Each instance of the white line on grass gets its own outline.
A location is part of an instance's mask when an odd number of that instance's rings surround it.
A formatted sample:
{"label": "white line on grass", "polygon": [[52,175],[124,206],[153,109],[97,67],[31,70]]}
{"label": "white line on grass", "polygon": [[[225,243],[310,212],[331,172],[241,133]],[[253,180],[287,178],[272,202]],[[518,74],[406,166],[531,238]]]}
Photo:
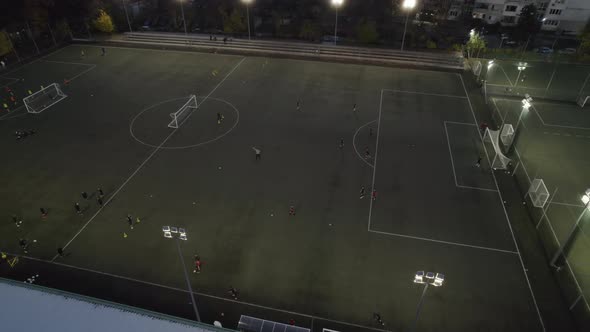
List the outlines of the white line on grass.
{"label": "white line on grass", "polygon": [[498,191],[494,189],[484,188],[476,187],[461,185],[457,185],[458,188],[461,188],[470,189],[484,191],[492,192],[496,192]]}
{"label": "white line on grass", "polygon": [[534,105],[531,105],[531,106],[541,121],[544,126],[561,128],[572,129],[586,130],[590,130],[590,128],[588,127],[581,127],[573,126],[559,125],[546,123]]}
{"label": "white line on grass", "polygon": [[90,66],[97,66],[94,64],[81,63],[75,62],[60,61],[50,60],[41,60],[44,62],[53,63],[64,64],[73,65]]}
{"label": "white line on grass", "polygon": [[462,96],[443,94],[429,93],[425,92],[411,91],[402,90],[388,89],[382,89],[382,91],[386,91],[391,92],[398,93],[415,94],[433,96],[444,97],[453,98],[466,99],[466,97]]}
{"label": "white line on grass", "polygon": [[498,65],[504,74],[509,83],[512,88],[514,85],[505,71],[503,67],[499,63]]}
{"label": "white line on grass", "polygon": [[[143,47],[139,47],[135,48],[133,47],[111,46],[100,46],[88,45],[75,44],[67,46],[74,46],[84,48],[84,47],[97,48],[101,48],[103,47],[107,49],[120,49],[140,51],[158,52],[173,53],[192,54],[201,55],[205,53],[217,56],[236,57],[243,57],[239,55],[219,53],[199,52],[192,48],[185,50],[169,49],[154,49]],[[144,45],[143,43],[139,45]]]}
{"label": "white line on grass", "polygon": [[443,121],[446,123],[461,125],[474,126],[478,127],[472,123],[457,122],[453,121]]}
{"label": "white line on grass", "polygon": [[[531,296],[536,309],[541,326],[543,331],[546,331],[544,323],[539,309],[537,303],[526,269],[516,239],[508,214],[504,205],[501,203],[506,219],[509,229],[511,233],[514,244],[516,248],[523,272],[530,291]],[[473,118],[475,124],[479,123],[478,122],[463,79],[461,74],[457,74],[460,78]],[[495,174],[492,171],[492,175],[500,199],[500,203],[504,201],[501,193],[499,187]],[[480,134],[480,139],[484,148],[485,154],[488,161],[491,166],[490,158],[482,138]]]}
{"label": "white line on grass", "polygon": [[[200,296],[254,307],[296,315],[313,319],[326,321],[375,331],[388,332],[388,330],[380,329],[337,320],[329,319],[318,316],[310,315],[282,309],[275,308],[237,300],[222,297],[193,291],[193,294]],[[5,253],[10,256],[17,256],[21,258],[52,264],[64,267],[88,272],[130,281],[171,290],[186,293],[190,293],[187,290],[171,286],[164,285],[156,283],[133,278],[100,271],[76,266],[58,262],[41,259],[29,256],[20,255],[9,253]]]}
{"label": "white line on grass", "polygon": [[374,168],[375,167],[364,158],[362,156],[359,152],[356,146],[356,138],[361,129],[368,125],[377,121],[378,120],[373,120],[363,125],[357,129],[353,136],[353,147],[357,156],[359,157],[359,159],[372,168]]}
{"label": "white line on grass", "polygon": [[513,254],[518,254],[518,252],[507,250],[489,247],[480,246],[448,241],[434,239],[414,236],[396,233],[380,231],[373,230],[369,230],[369,232],[379,234],[399,237],[411,239],[424,241],[444,244],[456,246],[473,248],[478,249],[499,252]]}
{"label": "white line on grass", "polygon": [[92,70],[96,68],[96,65],[92,65],[92,67],[91,67],[86,70],[85,70],[78,74],[68,79],[70,82],[83,75]]}
{"label": "white line on grass", "polygon": [[[381,116],[382,112],[383,92],[383,88],[380,93],[379,113],[378,114],[376,140],[375,149],[375,153],[373,167],[373,171],[371,189],[371,196],[373,191],[375,189],[375,185],[376,171],[378,152],[380,132]],[[368,231],[371,231],[371,222],[373,202],[372,196],[369,200],[370,204],[369,206],[368,227]]]}
{"label": "white line on grass", "polygon": [[[100,207],[95,213],[82,227],[63,247],[65,250],[81,233],[94,219],[109,203],[145,165],[161,148],[176,132],[179,128],[176,128],[166,137],[158,147],[154,149],[150,155],[138,166],[135,170],[124,182],[109,198],[104,204],[104,206]],[[203,100],[201,104],[205,102],[225,81],[243,62],[246,58],[244,57],[239,63],[235,65],[233,69],[219,82]],[[51,260],[53,261],[59,256],[57,255]],[[187,117],[185,120],[189,118]]]}

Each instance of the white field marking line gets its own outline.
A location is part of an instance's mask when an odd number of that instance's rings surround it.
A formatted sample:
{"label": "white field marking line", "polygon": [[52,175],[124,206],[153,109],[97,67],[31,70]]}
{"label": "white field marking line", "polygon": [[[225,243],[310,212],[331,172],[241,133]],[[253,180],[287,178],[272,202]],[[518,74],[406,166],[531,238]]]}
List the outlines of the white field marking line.
{"label": "white field marking line", "polygon": [[494,189],[484,188],[476,187],[461,185],[457,185],[458,188],[461,188],[470,189],[484,191],[492,192],[496,192],[498,191]]}
{"label": "white field marking line", "polygon": [[4,74],[0,75],[0,77],[4,77],[2,76],[7,75],[30,65],[37,62],[42,60],[63,50],[72,45],[70,45],[60,48],[57,49],[41,57],[30,62],[26,63],[19,67],[13,69]]}
{"label": "white field marking line", "polygon": [[[0,120],[10,119],[16,117],[16,116],[11,117],[8,115],[13,115],[22,109],[26,108],[22,105],[11,111],[8,114],[4,114],[4,115],[0,117]],[[23,114],[21,114],[18,116],[22,116]],[[24,114],[28,114],[27,112]]]}
{"label": "white field marking line", "polygon": [[397,93],[416,94],[422,95],[433,96],[444,97],[453,98],[466,99],[466,97],[462,96],[443,94],[429,93],[425,92],[411,91],[402,90],[388,89],[382,89],[382,91],[392,92]]}
{"label": "white field marking line", "polygon": [[373,166],[373,171],[371,189],[371,195],[369,198],[370,205],[369,206],[368,227],[368,231],[371,231],[371,223],[372,211],[373,203],[372,194],[375,189],[376,170],[378,153],[379,142],[380,132],[380,127],[382,110],[383,94],[383,88],[380,93],[379,113],[378,114],[376,139],[374,159]]}
{"label": "white field marking line", "polygon": [[96,68],[96,65],[93,65],[93,66],[74,76],[70,78],[69,79],[70,82],[83,75]]}
{"label": "white field marking line", "polygon": [[584,207],[585,205],[576,204],[561,202],[551,202],[551,204],[558,205],[568,206],[573,207]]}
{"label": "white field marking line", "polygon": [[526,166],[521,156],[516,147],[515,146],[515,151],[523,167],[523,170],[525,171],[525,175],[527,176],[527,178],[530,186],[531,180],[531,179],[526,168]]}
{"label": "white field marking line", "polygon": [[453,174],[454,178],[455,186],[458,186],[454,162],[454,157],[453,159],[452,152],[450,142],[450,140],[446,124],[446,120],[443,124],[444,124],[444,127],[447,140],[448,150],[449,148],[450,159],[452,167]]}
{"label": "white field marking line", "polygon": [[96,64],[92,64],[73,62],[62,61],[48,60],[42,60],[43,62],[54,63],[72,65],[90,66],[96,66]]}
{"label": "white field marking line", "polygon": [[455,167],[454,163],[454,159],[450,143],[450,140],[447,127],[447,123],[475,126],[472,124],[462,123],[456,122],[445,121],[443,122],[449,150],[450,157],[453,173],[455,184],[455,186],[459,188],[470,189],[485,191],[487,191],[496,192],[497,190],[486,188],[475,187],[463,185],[459,185],[457,180]]}
{"label": "white field marking line", "polygon": [[359,152],[356,146],[355,141],[356,143],[356,138],[361,129],[368,125],[377,121],[378,120],[373,120],[359,127],[356,131],[353,136],[352,143],[353,141],[353,147],[357,156],[360,157],[358,158],[370,167],[373,168],[375,167],[364,158],[362,156]]}
{"label": "white field marking line", "polygon": [[[125,280],[131,281],[148,285],[185,293],[190,293],[185,289],[179,288],[133,278],[95,270],[90,269],[67,264],[53,261],[46,260],[29,256],[6,253],[8,255],[27,259],[69,268],[88,272]],[[316,316],[280,309],[270,307],[247,302],[226,298],[199,292],[193,292],[193,294],[204,297],[212,298],[224,301],[236,303],[259,308],[291,314],[309,318],[322,320],[365,329],[376,331],[388,332],[390,331],[361,325]]]}
{"label": "white field marking line", "polygon": [[[136,169],[123,183],[105,202],[95,213],[72,238],[63,247],[64,250],[69,246],[94,219],[127,184],[143,167],[161,148],[174,134],[179,129],[177,128],[172,131],[162,142],[159,146],[152,151],[152,152]],[[222,81],[217,84],[205,98],[201,103],[202,103],[212,94],[216,91],[219,87],[243,62],[246,58],[244,57],[224,78]],[[55,255],[52,261],[53,261],[60,255]]]}
{"label": "white field marking line", "polygon": [[9,79],[10,81],[10,82],[5,84],[1,86],[0,87],[1,88],[3,88],[10,85],[15,82],[17,82],[21,79],[16,78],[1,76],[0,77],[1,78]]}
{"label": "white field marking line", "polygon": [[461,125],[473,126],[477,126],[472,123],[457,122],[453,121],[443,121],[446,123]]}
{"label": "white field marking line", "polygon": [[542,213],[540,218],[536,225],[536,226],[537,231],[544,217],[546,217],[546,213],[550,206],[558,191],[558,187],[556,187],[551,197],[551,198],[546,206],[547,207],[542,208]]}
{"label": "white field marking line", "polygon": [[[525,278],[529,288],[532,299],[536,309],[541,326],[543,331],[546,331],[544,323],[531,285],[527,273],[516,239],[514,232],[512,228],[508,214],[504,205],[502,202],[504,201],[501,193],[499,187],[495,174],[492,171],[492,175],[500,200],[506,219],[509,228],[511,233],[514,244],[515,245]],[[463,79],[461,75],[457,74],[460,78],[466,96],[468,100],[468,102],[475,124],[479,123],[478,122],[471,102]],[[480,139],[484,148],[485,154],[488,161],[491,166],[490,158],[482,138],[480,134]]]}
{"label": "white field marking line", "polygon": [[434,239],[414,236],[407,235],[403,234],[395,233],[380,231],[373,230],[369,230],[369,232],[379,234],[399,237],[423,241],[438,243],[456,246],[473,248],[478,249],[499,252],[513,254],[517,254],[519,253],[514,251],[481,246],[480,246],[448,241]]}
{"label": "white field marking line", "polygon": [[590,130],[590,128],[588,127],[582,127],[572,126],[560,125],[544,123],[546,122],[544,120],[533,104],[531,106],[541,121],[544,126],[551,127],[563,128],[572,129],[586,130]]}
{"label": "white field marking line", "polygon": [[509,83],[512,88],[514,85],[505,71],[503,67],[499,63],[498,65],[504,74]]}

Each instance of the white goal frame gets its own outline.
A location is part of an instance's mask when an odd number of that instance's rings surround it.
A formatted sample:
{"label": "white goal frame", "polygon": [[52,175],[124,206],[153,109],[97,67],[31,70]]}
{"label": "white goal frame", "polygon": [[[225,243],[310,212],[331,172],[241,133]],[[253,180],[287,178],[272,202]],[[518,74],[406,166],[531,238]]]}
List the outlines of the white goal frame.
{"label": "white goal frame", "polygon": [[590,96],[582,96],[578,98],[578,102],[577,102],[580,107],[584,108],[590,98]]}
{"label": "white goal frame", "polygon": [[[40,113],[54,105],[67,97],[63,92],[60,87],[60,85],[56,83],[53,83],[32,94],[22,99],[28,113],[32,113],[36,114]],[[44,103],[40,109],[33,106],[34,102],[43,98],[48,98],[48,103]],[[51,93],[55,93],[52,97]]]}
{"label": "white goal frame", "polygon": [[172,119],[168,126],[170,128],[178,129],[179,127],[187,117],[190,113],[191,108],[198,109],[197,99],[196,101],[196,95],[190,95],[188,101],[177,111],[173,113],[169,113]]}
{"label": "white goal frame", "polygon": [[511,163],[511,159],[505,156],[502,150],[500,143],[500,131],[495,130],[491,130],[488,128],[486,128],[483,141],[484,141],[484,144],[491,143],[494,151],[494,156],[491,162],[491,165],[494,170],[500,169],[504,170],[508,169],[509,164]]}
{"label": "white goal frame", "polygon": [[544,208],[548,200],[550,195],[546,186],[543,179],[539,179],[535,178],[532,182],[527,193],[531,199],[533,206],[540,208]]}

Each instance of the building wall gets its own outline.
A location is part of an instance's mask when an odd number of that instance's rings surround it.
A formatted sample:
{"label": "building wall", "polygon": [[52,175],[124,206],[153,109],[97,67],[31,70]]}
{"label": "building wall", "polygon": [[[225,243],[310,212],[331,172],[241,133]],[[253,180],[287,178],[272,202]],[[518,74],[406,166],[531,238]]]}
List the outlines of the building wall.
{"label": "building wall", "polygon": [[539,20],[544,19],[540,29],[547,31],[562,31],[566,34],[578,34],[586,24],[590,18],[590,0],[475,0],[472,14],[474,18],[478,18],[489,24],[494,24],[499,22],[504,26],[513,26],[517,23],[519,14],[524,6],[531,4],[535,4],[538,9],[538,14]]}

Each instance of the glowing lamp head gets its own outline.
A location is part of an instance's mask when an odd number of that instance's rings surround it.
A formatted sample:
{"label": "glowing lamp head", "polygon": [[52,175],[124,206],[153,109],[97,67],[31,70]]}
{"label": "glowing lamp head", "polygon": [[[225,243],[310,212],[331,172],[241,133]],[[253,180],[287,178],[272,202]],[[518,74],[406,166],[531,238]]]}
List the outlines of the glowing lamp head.
{"label": "glowing lamp head", "polygon": [[494,60],[491,60],[489,61],[487,66],[488,70],[490,70],[494,64]]}
{"label": "glowing lamp head", "polygon": [[405,9],[411,9],[415,7],[416,5],[416,0],[404,0],[402,7]]}
{"label": "glowing lamp head", "polygon": [[343,4],[344,0],[331,0],[331,4],[336,7],[340,7]]}
{"label": "glowing lamp head", "polygon": [[582,201],[584,205],[589,205],[588,208],[590,211],[590,204],[589,206],[590,200],[590,188],[586,190],[585,194],[581,197],[581,201]]}

